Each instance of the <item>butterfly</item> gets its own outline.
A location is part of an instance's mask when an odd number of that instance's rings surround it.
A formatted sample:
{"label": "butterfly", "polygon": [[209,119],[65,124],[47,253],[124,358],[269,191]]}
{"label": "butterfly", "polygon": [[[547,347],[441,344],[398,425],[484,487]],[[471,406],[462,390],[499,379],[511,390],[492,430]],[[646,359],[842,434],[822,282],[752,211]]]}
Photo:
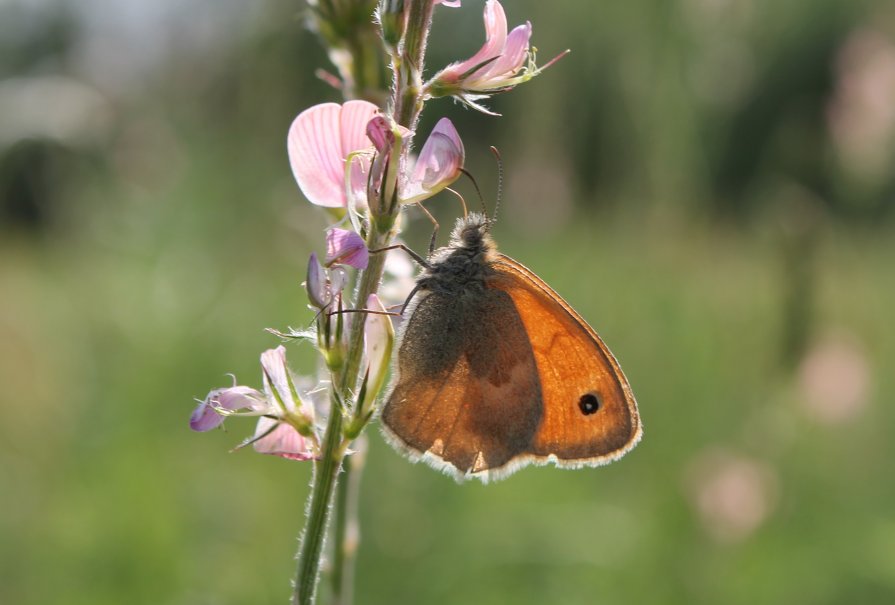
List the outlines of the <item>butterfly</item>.
{"label": "butterfly", "polygon": [[409,299],[398,335],[397,358],[381,415],[385,438],[413,460],[423,460],[460,480],[471,476],[487,481],[501,478],[530,463],[571,468],[602,465],[618,459],[637,444],[643,432],[635,398],[618,362],[594,330],[555,292],[531,271],[498,251],[490,235],[490,219],[479,213],[459,219],[449,244],[430,255]]}

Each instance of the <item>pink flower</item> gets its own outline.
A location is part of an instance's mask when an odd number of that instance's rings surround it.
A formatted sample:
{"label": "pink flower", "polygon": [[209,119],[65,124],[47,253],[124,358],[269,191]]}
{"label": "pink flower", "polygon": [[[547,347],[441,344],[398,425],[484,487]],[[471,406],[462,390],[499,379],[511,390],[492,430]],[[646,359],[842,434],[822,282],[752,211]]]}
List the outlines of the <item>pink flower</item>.
{"label": "pink flower", "polygon": [[[378,113],[377,106],[366,101],[354,100],[341,105],[334,103],[318,104],[304,111],[297,116],[290,127],[287,140],[288,153],[293,173],[301,190],[311,203],[327,207],[347,207],[349,199],[361,207],[365,206],[366,173],[369,169],[370,157],[359,152],[372,147],[366,133],[366,127],[371,118]],[[346,164],[351,161],[350,183],[346,183]]]}
{"label": "pink flower", "polygon": [[[412,132],[379,115],[375,106],[365,101],[349,101],[342,106],[332,103],[317,105],[299,114],[290,128],[288,139],[289,157],[295,177],[303,193],[314,204],[330,207],[348,207],[349,199],[355,208],[365,208],[367,180],[373,153],[387,153],[396,143],[397,139],[411,136]],[[402,203],[418,202],[435,194],[451,184],[459,176],[464,160],[464,147],[456,130],[450,120],[442,119],[436,126],[423,147],[418,160],[403,183]],[[366,267],[366,248],[357,247],[358,242],[363,243],[357,235],[349,236],[344,233],[328,236],[328,246],[355,246],[354,255],[348,260],[337,260],[328,247],[327,267],[337,261],[360,268]],[[349,182],[346,186],[346,161],[351,163]]]}
{"label": "pink flower", "polygon": [[313,437],[314,407],[300,399],[286,363],[285,349],[282,345],[274,349],[266,351],[261,355],[264,389],[269,406],[267,414],[259,418],[254,437],[245,444],[251,443],[256,451],[260,453],[275,455],[294,460],[305,460],[314,459],[315,441],[306,437]]}
{"label": "pink flower", "polygon": [[505,91],[532,78],[565,54],[560,55],[542,68],[535,67],[529,44],[532,28],[529,22],[515,27],[508,35],[506,15],[502,6],[497,0],[488,0],[485,5],[484,18],[486,41],[477,53],[467,60],[451,64],[436,74],[426,85],[426,91],[431,97],[452,96],[485,113],[492,113],[475,102],[494,93]]}
{"label": "pink flower", "polygon": [[484,18],[486,37],[485,43],[477,53],[467,60],[450,65],[435,76],[435,80],[447,83],[454,83],[467,90],[485,91],[504,87],[506,80],[513,77],[522,68],[528,52],[532,26],[528,23],[515,27],[508,37],[506,16],[502,5],[496,0],[488,0],[485,5]]}
{"label": "pink flower", "polygon": [[326,240],[327,253],[325,264],[328,268],[334,264],[344,264],[359,269],[366,269],[369,259],[369,252],[363,238],[353,231],[337,228],[333,228],[327,231]]}
{"label": "pink flower", "polygon": [[452,7],[456,8],[461,7],[461,0],[435,0],[434,3],[436,5],[441,4],[448,7]]}
{"label": "pink flower", "polygon": [[315,459],[315,455],[310,445],[310,441],[304,437],[291,425],[262,416],[258,421],[255,434],[251,441],[255,451],[259,453],[279,456],[290,460],[303,461]]}
{"label": "pink flower", "polygon": [[252,388],[237,385],[234,377],[234,383],[232,387],[217,389],[212,390],[193,412],[190,418],[190,428],[195,431],[200,432],[208,431],[217,427],[225,420],[222,412],[230,411],[235,412],[246,409],[254,409],[263,405],[265,400],[264,394]]}
{"label": "pink flower", "polygon": [[277,455],[294,460],[306,460],[314,458],[317,447],[317,440],[314,430],[314,406],[301,399],[286,363],[285,348],[280,346],[264,352],[261,356],[263,375],[263,392],[248,387],[235,385],[227,388],[213,390],[194,411],[190,419],[191,429],[198,431],[207,431],[220,425],[226,416],[260,416],[254,437],[243,442],[237,449],[252,444],[258,452]]}
{"label": "pink flower", "polygon": [[436,125],[423,147],[402,193],[402,203],[417,202],[432,196],[451,184],[461,175],[465,157],[465,149],[457,131],[449,119],[443,117]]}

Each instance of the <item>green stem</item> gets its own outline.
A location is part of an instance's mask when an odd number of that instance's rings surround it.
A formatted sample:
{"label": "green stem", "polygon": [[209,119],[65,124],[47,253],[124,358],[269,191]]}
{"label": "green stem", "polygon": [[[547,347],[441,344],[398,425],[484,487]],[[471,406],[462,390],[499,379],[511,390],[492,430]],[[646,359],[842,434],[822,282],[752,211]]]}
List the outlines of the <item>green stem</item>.
{"label": "green stem", "polygon": [[331,399],[331,408],[323,442],[323,449],[320,459],[315,465],[310,507],[298,557],[298,564],[292,600],[292,605],[312,605],[314,601],[331,502],[343,456],[341,445],[342,439],[342,411],[341,400],[334,395]]}
{"label": "green stem", "polygon": [[432,0],[409,0],[408,22],[402,56],[397,68],[393,118],[401,125],[414,130],[424,102],[421,96],[423,67],[429,32],[431,28],[432,14],[434,6]]}
{"label": "green stem", "polygon": [[337,490],[335,506],[336,513],[334,532],[335,548],[332,576],[333,605],[351,605],[353,598],[354,571],[359,540],[358,506],[360,485],[366,449],[365,436],[361,435],[355,442],[356,451],[345,463]]}

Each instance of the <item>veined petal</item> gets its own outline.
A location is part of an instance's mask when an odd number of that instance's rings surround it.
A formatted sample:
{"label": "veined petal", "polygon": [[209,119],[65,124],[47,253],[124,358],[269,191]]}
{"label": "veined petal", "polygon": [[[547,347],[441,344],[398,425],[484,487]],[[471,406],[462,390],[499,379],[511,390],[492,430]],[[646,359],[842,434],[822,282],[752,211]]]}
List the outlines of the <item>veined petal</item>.
{"label": "veined petal", "polygon": [[[314,204],[329,207],[344,207],[347,203],[345,187],[345,161],[349,154],[369,147],[369,141],[366,137],[366,124],[379,109],[367,101],[350,101],[342,105],[327,103],[316,105],[304,111],[297,116],[290,127],[287,142],[290,164],[297,182],[304,195]],[[362,196],[370,159],[358,158],[351,165],[351,191]]]}
{"label": "veined petal", "polygon": [[527,55],[532,29],[530,22],[526,22],[525,24],[518,26],[512,30],[507,39],[506,45],[499,59],[487,67],[487,73],[489,77],[497,76],[507,74],[512,75],[522,67]]}
{"label": "veined petal", "polygon": [[258,419],[253,445],[254,449],[260,453],[279,456],[288,459],[301,461],[314,459],[312,442],[298,433],[292,426],[269,418],[262,417]]}
{"label": "veined petal", "polygon": [[[350,154],[363,149],[371,148],[371,142],[367,135],[367,123],[380,111],[377,106],[369,102],[361,100],[347,101],[343,106],[340,118],[342,157],[347,158]],[[350,186],[351,193],[359,207],[365,207],[367,176],[372,158],[365,155],[356,157],[352,162],[350,176],[351,181]]]}
{"label": "veined petal", "polygon": [[403,202],[411,202],[430,197],[459,178],[465,157],[465,149],[457,131],[449,119],[443,117],[436,125],[423,147],[417,160],[403,194]]}
{"label": "veined petal", "polygon": [[346,157],[351,153],[371,146],[370,141],[367,137],[367,123],[380,111],[377,106],[367,101],[359,100],[351,100],[342,105],[340,117],[340,137],[342,158]]}
{"label": "veined petal", "polygon": [[450,70],[451,74],[461,75],[478,65],[500,54],[505,46],[507,37],[507,24],[505,12],[501,4],[496,0],[487,0],[484,11],[484,20],[486,40],[480,50],[467,60],[448,67],[445,71]]}
{"label": "veined petal", "polygon": [[329,207],[340,207],[345,205],[343,156],[340,128],[341,106],[335,103],[323,103],[312,107],[304,111],[297,116],[290,127],[287,140],[287,145],[291,168],[301,190],[312,204]]}
{"label": "veined petal", "polygon": [[368,266],[369,253],[363,238],[353,231],[337,228],[333,228],[327,231],[326,238],[327,255],[325,263],[328,267],[334,264],[346,264],[358,269],[364,269]]}

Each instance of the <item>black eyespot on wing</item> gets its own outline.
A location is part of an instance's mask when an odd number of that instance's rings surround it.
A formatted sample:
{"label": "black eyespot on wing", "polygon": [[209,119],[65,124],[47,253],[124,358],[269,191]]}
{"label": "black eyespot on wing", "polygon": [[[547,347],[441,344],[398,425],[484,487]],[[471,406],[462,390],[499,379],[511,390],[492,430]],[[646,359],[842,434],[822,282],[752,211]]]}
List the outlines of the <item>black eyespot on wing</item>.
{"label": "black eyespot on wing", "polygon": [[582,395],[578,404],[582,413],[587,416],[595,413],[600,409],[601,405],[599,397],[593,393],[587,393]]}

